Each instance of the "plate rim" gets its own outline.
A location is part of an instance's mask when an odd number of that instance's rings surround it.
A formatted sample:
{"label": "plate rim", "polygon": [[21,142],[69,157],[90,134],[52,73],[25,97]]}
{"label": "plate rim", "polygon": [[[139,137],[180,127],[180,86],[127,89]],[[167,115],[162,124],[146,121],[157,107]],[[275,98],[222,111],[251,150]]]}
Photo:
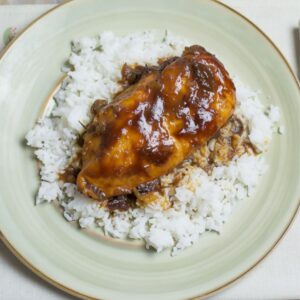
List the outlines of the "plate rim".
{"label": "plate rim", "polygon": [[[233,278],[209,291],[194,297],[190,299],[204,299],[218,293],[231,286],[242,278],[251,271],[272,252],[287,233],[296,219],[296,217],[300,210],[300,194],[298,197],[298,203],[289,221],[283,229],[281,233],[271,246],[248,268]],[[58,281],[50,277],[36,267],[19,252],[2,232],[0,227],[0,239],[13,255],[26,267],[36,275],[43,280],[62,291],[78,298],[84,299],[95,300],[101,298],[95,298],[89,295],[68,287],[62,284]],[[253,22],[242,14],[228,5],[218,0],[208,0],[228,10],[245,21],[257,32],[264,38],[277,53],[285,64],[291,76],[294,80],[300,93],[300,83],[285,56],[268,35]],[[5,56],[5,55],[19,38],[36,23],[43,18],[54,11],[76,0],[64,0],[64,2],[55,6],[41,15],[26,26],[10,41],[0,53],[0,62]]]}

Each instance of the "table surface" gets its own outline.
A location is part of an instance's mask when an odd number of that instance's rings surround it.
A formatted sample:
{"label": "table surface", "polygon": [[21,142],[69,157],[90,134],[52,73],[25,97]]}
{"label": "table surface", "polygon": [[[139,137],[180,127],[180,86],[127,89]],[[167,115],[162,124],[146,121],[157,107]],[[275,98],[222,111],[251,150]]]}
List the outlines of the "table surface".
{"label": "table surface", "polygon": [[[298,213],[298,216],[287,234],[281,242],[265,260],[241,280],[221,293],[212,297],[212,299],[232,300],[237,299],[300,299],[300,217]],[[243,14],[259,26],[262,30],[268,34],[281,50],[286,57],[295,73],[300,77],[300,51],[299,32],[297,25],[300,19],[300,0],[266,0],[262,1],[244,0],[222,0],[224,3],[229,5]],[[56,289],[36,276],[19,262],[7,249],[0,241],[0,300],[7,300],[22,299],[29,300],[44,299],[48,300],[61,299],[74,299],[74,298]],[[60,0],[0,0],[0,4],[60,3]],[[51,7],[46,5],[31,6],[31,17],[32,19]],[[18,13],[22,13],[21,6],[15,8],[14,13],[17,19]],[[5,6],[0,6],[0,16],[1,10],[5,9]]]}

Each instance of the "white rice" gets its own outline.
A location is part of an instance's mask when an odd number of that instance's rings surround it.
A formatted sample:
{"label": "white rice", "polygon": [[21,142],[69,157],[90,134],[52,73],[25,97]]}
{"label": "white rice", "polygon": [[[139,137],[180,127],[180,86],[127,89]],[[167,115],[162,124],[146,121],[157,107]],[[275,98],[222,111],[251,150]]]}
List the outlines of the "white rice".
{"label": "white rice", "polygon": [[280,114],[278,107],[264,107],[259,100],[259,95],[250,90],[237,80],[235,80],[237,91],[237,115],[247,123],[250,131],[249,139],[263,153],[253,156],[246,154],[238,158],[234,158],[228,166],[215,167],[210,176],[200,168],[195,167],[176,189],[175,199],[172,208],[164,211],[158,206],[131,209],[126,212],[110,212],[106,209],[100,207],[98,203],[79,193],[74,184],[59,182],[57,174],[65,169],[70,159],[76,151],[75,141],[83,129],[81,124],[87,124],[90,119],[89,110],[92,103],[97,99],[111,100],[114,94],[119,90],[120,70],[124,63],[156,64],[158,58],[177,55],[181,55],[183,48],[191,43],[168,33],[162,36],[152,30],[119,37],[110,32],[105,32],[94,38],[82,38],[73,42],[69,63],[70,68],[63,68],[68,75],[55,97],[56,105],[50,116],[40,120],[37,124],[26,136],[29,145],[36,148],[35,154],[42,163],[40,171],[41,182],[36,201],[38,203],[57,200],[64,209],[64,216],[69,221],[77,221],[83,229],[95,224],[103,229],[104,233],[116,238],[126,237],[144,240],[147,248],[151,246],[159,252],[166,248],[172,248],[172,256],[195,243],[201,234],[207,231],[221,232],[222,226],[228,219],[236,203],[253,194],[261,177],[267,168],[263,154],[267,150],[275,130],[283,134],[284,127],[278,125]]}

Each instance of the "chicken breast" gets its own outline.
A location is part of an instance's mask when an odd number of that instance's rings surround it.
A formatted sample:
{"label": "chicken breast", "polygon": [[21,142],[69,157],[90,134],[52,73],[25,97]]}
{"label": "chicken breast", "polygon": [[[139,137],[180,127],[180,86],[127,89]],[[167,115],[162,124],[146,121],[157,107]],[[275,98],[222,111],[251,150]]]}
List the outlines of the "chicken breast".
{"label": "chicken breast", "polygon": [[195,45],[185,49],[182,56],[166,60],[155,67],[138,67],[122,72],[130,85],[123,91],[117,95],[111,103],[105,104],[96,101],[92,109],[93,117],[84,136],[84,143],[82,153],[82,168],[77,178],[77,185],[80,191],[88,196],[97,200],[102,200],[114,196],[127,194],[140,185],[152,181],[169,172],[177,166],[199,147],[213,137],[232,115],[235,105],[235,88],[233,83],[224,67],[216,57],[209,53],[201,46]]}

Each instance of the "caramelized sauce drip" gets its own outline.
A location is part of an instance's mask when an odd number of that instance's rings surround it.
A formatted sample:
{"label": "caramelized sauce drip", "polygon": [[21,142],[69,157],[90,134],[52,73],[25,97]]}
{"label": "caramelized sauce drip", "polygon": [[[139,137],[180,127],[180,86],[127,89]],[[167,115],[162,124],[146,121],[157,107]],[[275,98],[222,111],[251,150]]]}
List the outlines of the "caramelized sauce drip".
{"label": "caramelized sauce drip", "polygon": [[58,174],[59,180],[63,181],[64,182],[76,184],[76,180],[78,175],[80,171],[80,168],[75,168],[71,163],[63,172]]}

